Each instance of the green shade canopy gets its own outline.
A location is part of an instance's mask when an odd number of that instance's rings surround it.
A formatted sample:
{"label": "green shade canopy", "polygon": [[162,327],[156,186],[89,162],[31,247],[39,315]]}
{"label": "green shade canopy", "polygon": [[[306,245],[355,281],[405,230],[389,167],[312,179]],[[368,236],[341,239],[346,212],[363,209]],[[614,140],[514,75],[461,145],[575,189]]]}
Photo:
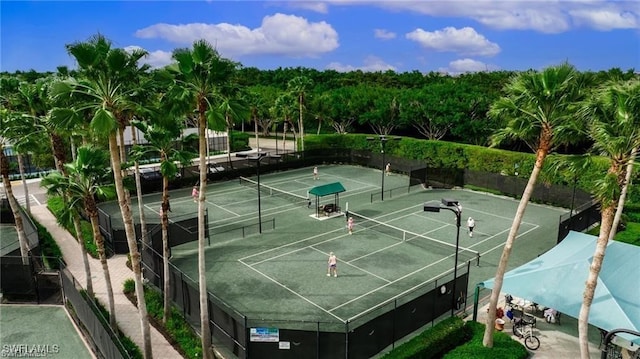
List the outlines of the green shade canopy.
{"label": "green shade canopy", "polygon": [[[594,253],[597,237],[582,233],[571,231],[566,238],[552,249],[526,264],[505,273],[502,291],[552,308],[576,318],[578,317],[582,303],[585,284]],[[640,273],[638,262],[640,255],[640,247],[612,240],[607,247],[605,256],[599,276],[588,322],[595,326],[608,331],[618,328],[640,331],[640,303],[639,299]],[[479,284],[487,288],[493,288],[494,278]]]}
{"label": "green shade canopy", "polygon": [[338,182],[333,182],[335,183],[331,183],[315,187],[310,190],[309,193],[316,196],[321,197],[333,194],[341,193],[347,191],[342,184]]}

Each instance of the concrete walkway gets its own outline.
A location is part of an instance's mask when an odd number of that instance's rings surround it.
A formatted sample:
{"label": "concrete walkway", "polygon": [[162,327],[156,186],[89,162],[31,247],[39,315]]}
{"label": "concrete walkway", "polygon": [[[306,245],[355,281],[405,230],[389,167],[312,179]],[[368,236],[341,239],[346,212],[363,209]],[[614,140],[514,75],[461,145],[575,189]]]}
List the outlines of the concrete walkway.
{"label": "concrete walkway", "polygon": [[[126,279],[133,278],[133,273],[126,265],[127,255],[116,255],[108,259],[108,263],[114,295],[116,318],[120,329],[142,349],[143,343],[139,314],[137,309],[123,293],[123,284]],[[86,282],[80,245],[71,234],[57,224],[55,218],[45,205],[31,207],[32,217],[48,230],[61,249],[68,269],[84,288]],[[150,325],[153,356],[154,358],[173,359],[183,358],[154,327]],[[95,295],[104,306],[108,307],[106,287],[101,264],[97,259],[90,258],[91,273]]]}

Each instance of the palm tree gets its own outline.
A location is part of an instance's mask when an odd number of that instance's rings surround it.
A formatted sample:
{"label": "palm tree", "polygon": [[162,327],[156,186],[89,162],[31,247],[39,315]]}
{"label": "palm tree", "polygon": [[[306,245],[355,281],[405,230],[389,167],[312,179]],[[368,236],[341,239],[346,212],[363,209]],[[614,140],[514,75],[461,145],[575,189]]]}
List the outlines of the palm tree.
{"label": "palm tree", "polygon": [[304,112],[306,96],[308,90],[313,84],[312,80],[304,76],[299,76],[290,80],[287,84],[287,88],[292,94],[296,96],[297,100],[299,116],[298,122],[298,126],[300,139],[300,146],[299,150],[304,151]]}
{"label": "palm tree", "polygon": [[[5,137],[0,135],[0,174],[2,177],[3,186],[14,218],[23,264],[27,265],[29,262],[29,253],[30,249],[19,210],[19,205],[13,193],[10,179],[9,178],[9,161],[5,154]],[[0,119],[2,126],[3,132],[12,127],[11,122],[16,120],[16,114],[11,112],[3,106],[0,109]]]}
{"label": "palm tree", "polygon": [[232,86],[225,86],[220,89],[218,96],[219,105],[214,108],[212,118],[209,119],[209,127],[218,131],[227,131],[227,148],[228,162],[232,167],[231,154],[231,143],[232,141],[231,134],[236,120],[245,121],[250,115],[249,110],[244,100],[240,94],[240,89]]}
{"label": "palm tree", "polygon": [[99,228],[96,198],[103,199],[111,199],[115,197],[114,186],[106,184],[110,175],[108,168],[109,159],[105,151],[97,148],[89,147],[79,147],[75,161],[64,165],[65,173],[53,173],[43,178],[40,185],[46,187],[48,195],[59,195],[65,200],[66,208],[62,221],[73,222],[78,240],[80,241],[85,263],[85,273],[87,277],[87,289],[93,297],[90,279],[90,273],[88,268],[88,261],[85,244],[81,234],[80,225],[80,213],[84,212],[90,219],[92,230],[105,280],[110,316],[109,316],[111,328],[116,328],[117,323],[113,291],[104,242],[104,238],[101,233]]}
{"label": "palm tree", "polygon": [[588,336],[588,318],[596,287],[599,274],[613,227],[615,213],[623,190],[629,185],[627,171],[634,168],[627,166],[631,162],[640,143],[640,81],[635,80],[620,84],[610,82],[602,86],[585,104],[584,118],[590,119],[589,126],[589,135],[593,142],[593,148],[601,155],[609,158],[610,166],[604,178],[596,183],[594,193],[601,206],[601,216],[600,229],[587,279],[581,308],[578,319],[579,338],[581,354],[581,358],[589,359]]}
{"label": "palm tree", "polygon": [[493,333],[498,299],[500,294],[510,254],[528,203],[547,156],[555,148],[578,140],[578,124],[574,121],[573,110],[584,94],[582,83],[586,78],[581,77],[574,67],[566,63],[561,65],[547,68],[540,72],[530,71],[519,74],[504,88],[506,95],[495,102],[491,107],[489,113],[493,118],[504,118],[508,120],[507,126],[496,133],[492,139],[494,146],[508,140],[520,140],[527,144],[536,154],[536,159],[526,187],[523,192],[497,268],[489,305],[489,312],[483,340],[483,346],[493,347]]}
{"label": "palm tree", "polygon": [[208,119],[214,116],[215,103],[219,88],[227,83],[232,72],[229,66],[229,61],[222,59],[214,48],[204,40],[197,40],[190,49],[176,49],[173,53],[173,57],[178,63],[168,68],[175,74],[176,85],[168,96],[176,106],[175,111],[179,111],[183,114],[190,114],[195,111],[197,115],[197,120],[199,143],[198,149],[199,155],[199,187],[198,210],[198,273],[201,325],[202,349],[204,358],[213,358],[211,347],[211,333],[209,323],[208,293],[207,288],[205,258],[205,204],[207,180],[207,169],[206,165],[207,155],[206,131]]}
{"label": "palm tree", "polygon": [[[87,41],[67,45],[67,51],[77,60],[83,80],[70,82],[55,87],[53,96],[79,96],[72,110],[76,113],[90,112],[92,116],[90,124],[90,128],[96,135],[107,138],[117,196],[126,234],[134,277],[143,341],[144,358],[152,358],[152,352],[150,331],[145,300],[139,253],[129,197],[123,183],[122,156],[118,142],[118,137],[123,127],[124,120],[135,107],[131,100],[137,92],[135,88],[131,88],[131,75],[137,72],[137,62],[146,53],[137,51],[129,53],[121,49],[112,49],[110,41],[101,35],[96,35]],[[131,70],[136,65],[136,70]]]}
{"label": "palm tree", "polygon": [[[174,178],[179,171],[177,163],[184,165],[189,164],[196,154],[186,151],[181,151],[175,148],[175,139],[180,137],[182,128],[181,122],[176,119],[169,116],[162,118],[158,113],[156,124],[152,125],[141,121],[133,121],[132,124],[143,132],[148,144],[139,146],[135,146],[132,152],[133,158],[138,158],[148,154],[159,155],[160,161],[160,171],[162,175],[162,184],[161,225],[163,248],[163,274],[164,278],[163,289],[163,303],[164,307],[163,314],[163,324],[167,325],[167,320],[170,315],[170,285],[169,258],[170,254],[168,232],[169,192],[169,180]],[[189,142],[194,140],[190,135],[181,139],[185,142]]]}

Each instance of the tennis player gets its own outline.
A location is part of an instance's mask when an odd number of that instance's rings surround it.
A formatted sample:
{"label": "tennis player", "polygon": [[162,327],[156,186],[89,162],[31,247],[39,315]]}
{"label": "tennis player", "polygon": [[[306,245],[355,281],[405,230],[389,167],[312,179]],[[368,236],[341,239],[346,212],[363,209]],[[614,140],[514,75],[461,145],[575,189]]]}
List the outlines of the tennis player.
{"label": "tennis player", "polygon": [[313,169],[313,174],[314,180],[318,180],[319,178],[318,168],[316,165]]}
{"label": "tennis player", "polygon": [[327,276],[331,276],[332,273],[334,277],[337,277],[337,258],[333,252],[330,252],[328,262],[328,269]]}
{"label": "tennis player", "polygon": [[353,217],[349,217],[348,221],[347,222],[348,233],[351,235],[353,233],[354,221]]}
{"label": "tennis player", "polygon": [[199,193],[198,186],[194,186],[192,190],[192,194],[191,194],[193,198],[194,202],[197,202],[198,196],[199,198]]}
{"label": "tennis player", "polygon": [[391,167],[390,163],[387,163],[386,167],[385,168],[386,176],[389,176],[391,173]]}
{"label": "tennis player", "polygon": [[473,237],[473,232],[475,225],[475,220],[471,217],[469,217],[467,221],[467,222],[469,237]]}

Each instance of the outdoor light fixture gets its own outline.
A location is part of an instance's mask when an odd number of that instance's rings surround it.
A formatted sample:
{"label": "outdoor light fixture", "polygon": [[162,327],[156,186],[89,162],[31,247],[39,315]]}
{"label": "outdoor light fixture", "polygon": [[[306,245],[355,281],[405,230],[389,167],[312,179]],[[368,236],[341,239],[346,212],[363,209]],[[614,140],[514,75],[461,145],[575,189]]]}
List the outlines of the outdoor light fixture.
{"label": "outdoor light fixture", "polygon": [[385,135],[380,135],[377,137],[367,137],[366,139],[369,141],[373,141],[378,140],[380,141],[382,157],[382,164],[381,169],[382,173],[381,188],[381,200],[384,201],[384,186],[386,155],[386,143],[390,140],[400,140],[400,137],[394,137],[390,138]]}
{"label": "outdoor light fixture", "polygon": [[262,152],[258,152],[256,156],[251,156],[246,158],[250,161],[255,161],[257,164],[257,173],[258,207],[258,224],[259,232],[261,235],[262,231],[261,210],[261,196],[260,187],[261,189],[260,180],[260,163],[262,159],[267,157],[267,153]]}
{"label": "outdoor light fixture", "polygon": [[423,208],[424,212],[439,212],[443,209],[454,212],[456,216],[456,225],[457,229],[455,253],[454,264],[454,276],[452,288],[452,303],[451,316],[454,316],[454,312],[457,306],[456,299],[457,266],[458,262],[459,241],[461,221],[461,207],[458,201],[453,199],[447,199],[443,198],[441,202],[433,201],[425,202]]}

